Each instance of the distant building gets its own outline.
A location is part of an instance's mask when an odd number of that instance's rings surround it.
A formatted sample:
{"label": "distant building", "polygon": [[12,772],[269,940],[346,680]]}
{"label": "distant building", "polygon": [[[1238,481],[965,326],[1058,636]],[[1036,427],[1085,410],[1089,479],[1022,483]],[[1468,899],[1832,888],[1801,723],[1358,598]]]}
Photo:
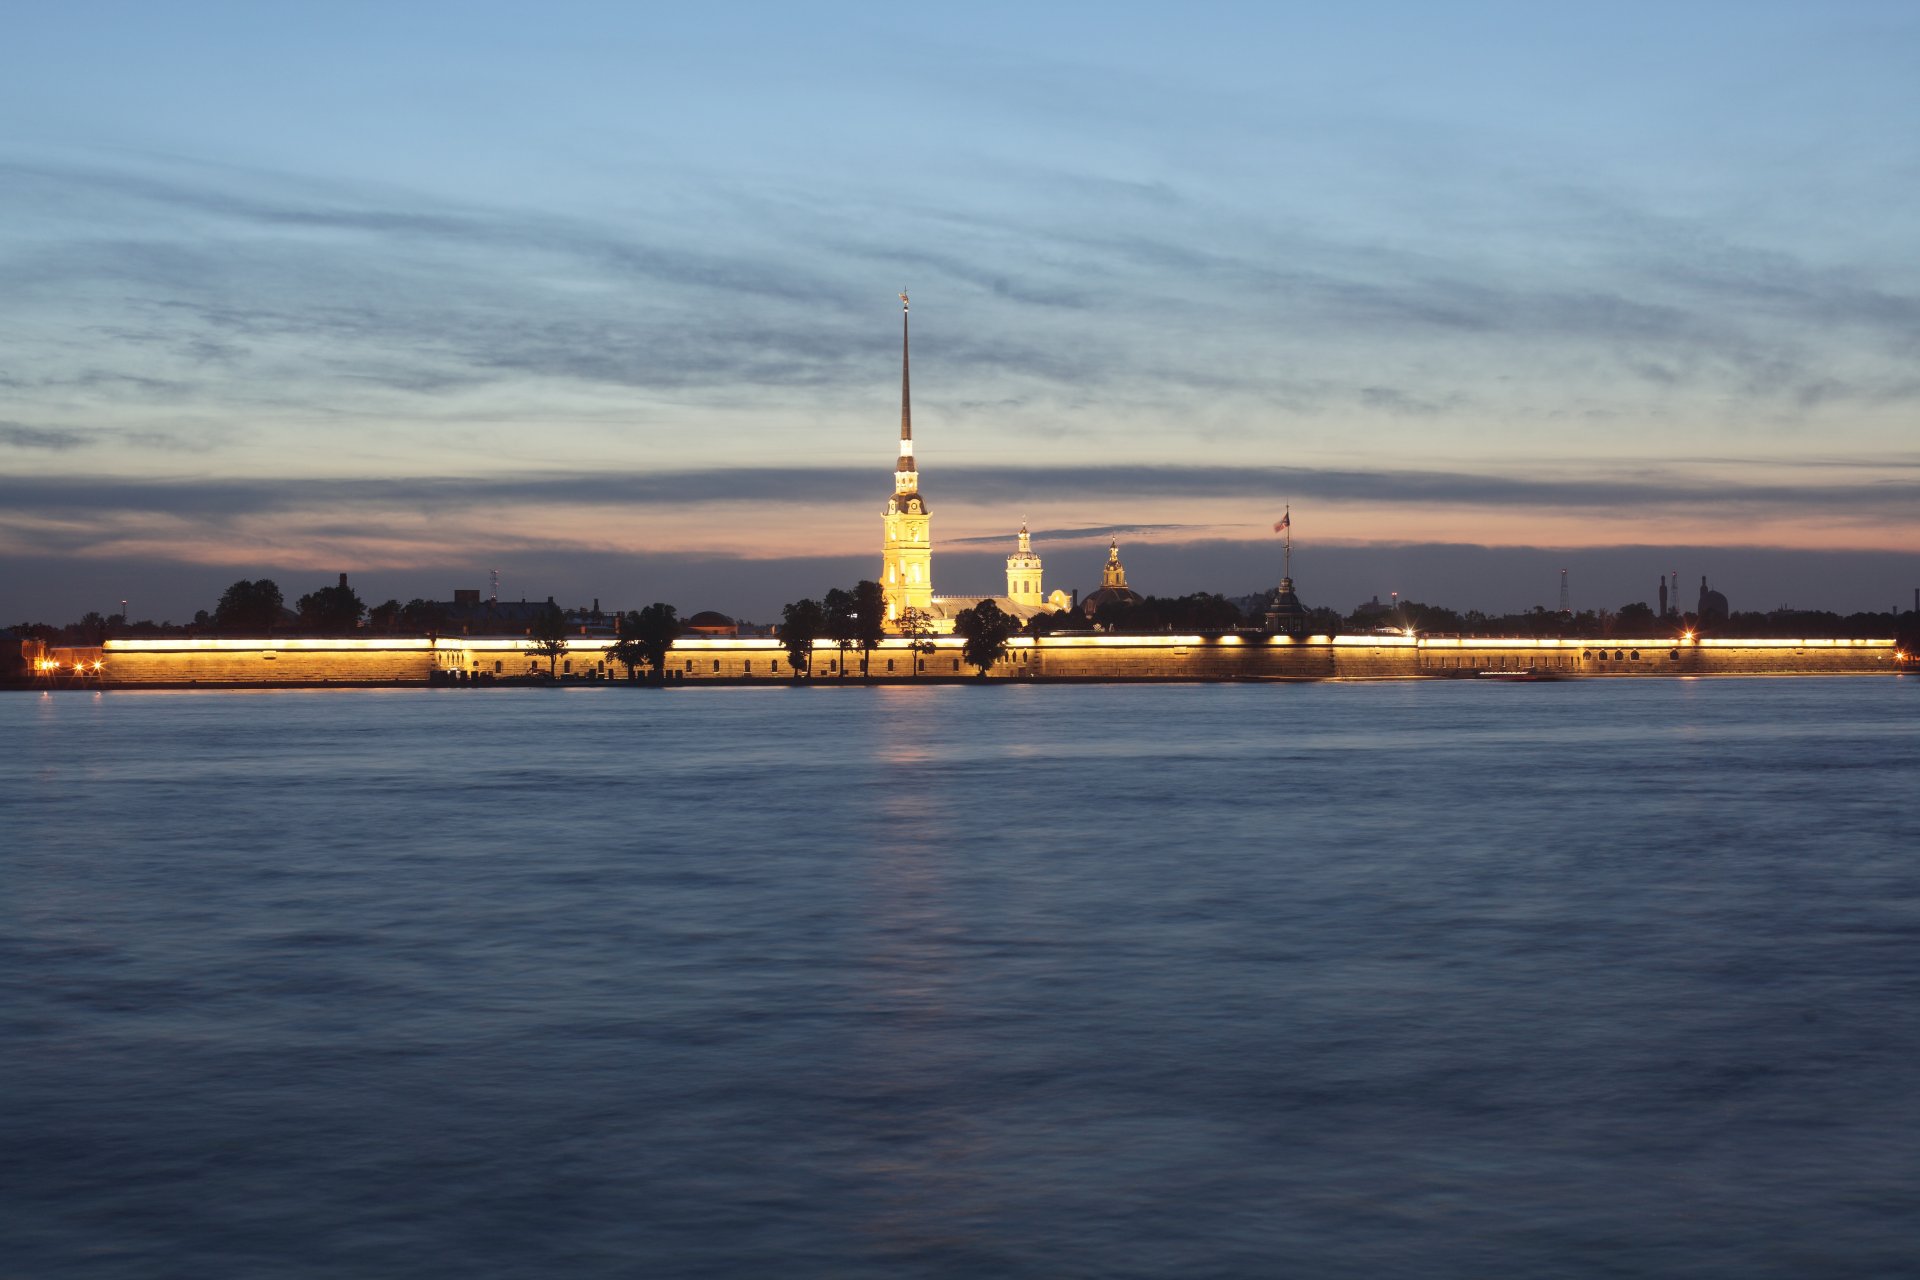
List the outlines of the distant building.
{"label": "distant building", "polygon": [[901,617],[910,608],[929,614],[932,607],[930,515],[918,488],[918,476],[911,426],[910,389],[910,356],[907,297],[902,293],[903,317],[902,390],[899,450],[894,476],[894,490],[883,517],[883,560],[881,584],[884,595],[887,625],[897,628]]}
{"label": "distant building", "polygon": [[[1264,618],[1265,629],[1271,633],[1299,636],[1307,634],[1310,626],[1310,615],[1298,599],[1291,576],[1291,514],[1289,505],[1281,521],[1275,524],[1275,531],[1285,533],[1283,556],[1283,575],[1279,585],[1269,596]],[[1378,604],[1377,594],[1373,603]]]}
{"label": "distant building", "polygon": [[1117,539],[1110,541],[1109,556],[1103,570],[1103,580],[1101,588],[1087,595],[1080,603],[1080,609],[1089,618],[1093,618],[1101,607],[1108,604],[1137,603],[1142,597],[1128,586],[1125,570],[1120,560],[1117,548]]}
{"label": "distant building", "polygon": [[1295,593],[1293,581],[1289,575],[1283,578],[1280,584],[1269,596],[1264,617],[1266,630],[1275,634],[1306,635],[1310,628],[1310,615]]}
{"label": "distant building", "polygon": [[1017,537],[1017,550],[1006,559],[1007,583],[1006,597],[1014,603],[1039,608],[1044,604],[1042,581],[1042,560],[1032,549],[1029,531],[1023,518]]}
{"label": "distant building", "polygon": [[1697,619],[1703,625],[1726,621],[1730,612],[1728,600],[1723,594],[1709,588],[1707,579],[1703,574],[1696,612]]}
{"label": "distant building", "polygon": [[910,360],[907,296],[903,294],[902,390],[899,447],[894,473],[894,491],[883,514],[883,559],[880,582],[885,602],[885,625],[889,631],[899,632],[910,609],[933,634],[951,634],[958,614],[990,598],[1002,612],[1025,621],[1036,615],[1070,607],[1064,592],[1044,593],[1041,558],[1033,551],[1024,520],[1018,536],[1018,548],[1007,560],[1007,594],[1003,596],[935,596],[931,578],[931,516],[921,491],[911,423]]}

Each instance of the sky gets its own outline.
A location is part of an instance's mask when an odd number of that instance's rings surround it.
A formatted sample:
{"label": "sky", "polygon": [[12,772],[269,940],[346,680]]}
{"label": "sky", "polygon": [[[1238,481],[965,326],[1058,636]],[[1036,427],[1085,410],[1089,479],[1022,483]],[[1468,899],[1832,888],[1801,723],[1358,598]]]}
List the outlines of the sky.
{"label": "sky", "polygon": [[1340,608],[1386,593],[1494,611],[1556,603],[1563,568],[1579,608],[1651,599],[1661,572],[1709,578],[1740,608],[1911,608],[1920,566],[1920,8],[1910,3],[780,6],[332,4],[11,5],[0,68],[0,617],[63,621],[89,609],[184,621],[238,577],[274,576],[290,598],[347,572],[365,598],[444,598],[501,570],[501,595],[633,608],[655,599],[766,620],[786,601],[875,574],[898,423],[899,290],[913,295],[915,431],[941,592],[989,592],[1024,518],[1055,586],[1092,589],[1113,536],[1142,591],[1252,593],[1279,579],[1274,520],[1291,505],[1301,597]]}

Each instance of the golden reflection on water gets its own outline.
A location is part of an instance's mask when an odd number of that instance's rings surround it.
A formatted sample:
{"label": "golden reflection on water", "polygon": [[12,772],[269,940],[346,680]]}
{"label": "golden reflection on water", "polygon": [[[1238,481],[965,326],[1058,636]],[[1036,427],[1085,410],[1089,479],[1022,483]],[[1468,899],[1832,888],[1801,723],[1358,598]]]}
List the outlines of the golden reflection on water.
{"label": "golden reflection on water", "polygon": [[857,1089],[881,1141],[861,1145],[857,1166],[863,1183],[876,1189],[860,1208],[855,1228],[886,1254],[909,1255],[967,1249],[978,1243],[965,1223],[998,1220],[1008,1208],[993,1183],[979,1174],[985,1154],[980,1129],[961,1107],[928,1105],[927,1095],[949,1091],[974,1069],[982,1048],[969,1028],[983,1025],[982,1011],[972,1007],[957,945],[968,927],[954,909],[938,833],[970,815],[953,812],[937,773],[944,753],[925,739],[938,690],[890,689],[873,756],[881,767],[877,808],[884,818],[877,841],[867,852],[868,949],[855,966],[860,1032],[851,1051]]}

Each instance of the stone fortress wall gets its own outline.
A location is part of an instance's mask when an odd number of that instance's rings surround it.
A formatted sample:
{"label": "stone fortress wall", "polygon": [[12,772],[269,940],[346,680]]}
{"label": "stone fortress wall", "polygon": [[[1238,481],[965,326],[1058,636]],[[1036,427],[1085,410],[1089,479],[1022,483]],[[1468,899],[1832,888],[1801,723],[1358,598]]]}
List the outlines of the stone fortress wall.
{"label": "stone fortress wall", "polygon": [[[1607,641],[1464,637],[1347,636],[1303,638],[1240,634],[1216,636],[1070,635],[1018,640],[987,676],[995,680],[1172,681],[1476,678],[1481,671],[1524,671],[1567,677],[1623,677],[1896,673],[1905,665],[1892,640],[1611,639]],[[37,675],[56,685],[147,686],[326,686],[426,684],[435,679],[522,678],[547,672],[547,661],[530,653],[522,638],[458,638],[109,640],[101,649],[49,649],[43,660],[58,665]],[[666,675],[676,685],[792,680],[783,646],[771,638],[685,638],[674,644]],[[868,658],[872,679],[973,679],[956,638],[940,637],[916,660],[904,639],[889,639]],[[625,678],[605,657],[606,639],[576,639],[555,672],[566,679],[595,680]],[[815,650],[807,679],[829,681],[860,674],[860,654],[824,645]]]}

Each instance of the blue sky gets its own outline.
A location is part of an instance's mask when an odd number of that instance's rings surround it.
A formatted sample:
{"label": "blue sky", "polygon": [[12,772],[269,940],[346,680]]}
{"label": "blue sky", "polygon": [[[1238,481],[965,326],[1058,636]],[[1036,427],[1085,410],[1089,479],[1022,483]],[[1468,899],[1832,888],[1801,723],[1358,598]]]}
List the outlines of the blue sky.
{"label": "blue sky", "polygon": [[824,587],[803,566],[876,557],[897,386],[897,289],[914,293],[916,418],[937,536],[955,548],[942,590],[993,586],[987,543],[1025,517],[1051,532],[1048,585],[1091,586],[1108,529],[1154,548],[1155,590],[1254,590],[1262,530],[1291,501],[1301,539],[1344,548],[1340,579],[1302,588],[1342,607],[1377,590],[1439,595],[1395,576],[1415,543],[1538,549],[1538,572],[1445,583],[1455,603],[1500,609],[1550,600],[1569,550],[1588,555],[1600,603],[1641,597],[1662,568],[1754,585],[1737,603],[1884,607],[1920,580],[1920,258],[1911,226],[1920,195],[1920,9],[1902,5],[1708,5],[720,7],[393,5],[21,7],[0,50],[0,552],[14,614],[59,616],[156,582],[149,613],[185,616],[234,576],[355,574],[385,594],[441,596],[508,562],[523,593],[766,613]]}

